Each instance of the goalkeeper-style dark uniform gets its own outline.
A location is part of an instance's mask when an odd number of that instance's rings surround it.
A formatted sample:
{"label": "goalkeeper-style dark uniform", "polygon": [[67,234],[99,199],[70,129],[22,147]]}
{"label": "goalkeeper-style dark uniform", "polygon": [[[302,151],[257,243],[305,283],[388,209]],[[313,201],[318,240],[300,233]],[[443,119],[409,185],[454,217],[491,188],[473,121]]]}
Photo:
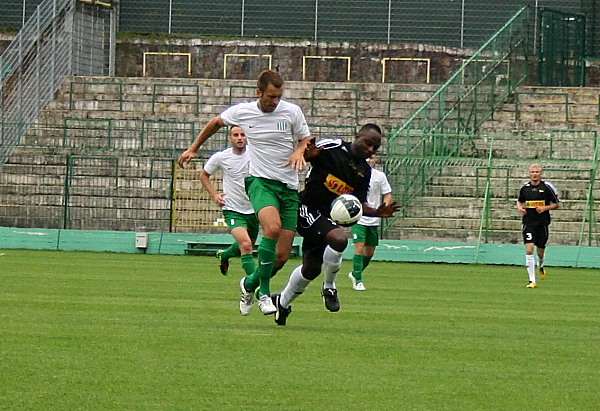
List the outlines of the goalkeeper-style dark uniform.
{"label": "goalkeeper-style dark uniform", "polygon": [[540,184],[534,186],[531,182],[525,183],[520,190],[518,200],[520,203],[525,204],[527,212],[522,218],[522,230],[524,243],[529,243],[533,242],[537,247],[545,248],[548,238],[548,227],[551,222],[550,212],[537,213],[536,207],[543,207],[555,203],[559,203],[559,198],[557,189],[550,182],[541,181]]}
{"label": "goalkeeper-style dark uniform", "polygon": [[358,198],[361,203],[366,201],[371,173],[371,167],[365,159],[353,157],[350,150],[351,144],[337,138],[325,138],[316,142],[316,146],[323,149],[318,156],[310,160],[311,167],[305,182],[305,188],[300,194],[301,203],[300,205],[297,231],[304,238],[302,248],[304,252],[322,252],[326,246],[325,235],[337,226],[330,218],[330,209],[332,201],[341,194],[351,194]]}

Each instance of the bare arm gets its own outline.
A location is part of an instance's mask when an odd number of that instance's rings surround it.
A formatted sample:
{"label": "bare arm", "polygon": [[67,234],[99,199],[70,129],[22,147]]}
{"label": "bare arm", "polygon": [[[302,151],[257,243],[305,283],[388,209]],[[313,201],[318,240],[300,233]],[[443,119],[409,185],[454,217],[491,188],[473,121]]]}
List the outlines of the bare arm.
{"label": "bare arm", "polygon": [[363,215],[373,217],[388,218],[393,216],[395,212],[399,211],[400,207],[397,203],[393,202],[389,204],[384,203],[380,205],[377,209],[370,207],[367,202],[362,203],[363,207]]}
{"label": "bare arm", "polygon": [[287,164],[290,164],[295,171],[301,171],[306,165],[305,152],[310,142],[314,141],[314,137],[309,136],[303,139],[299,142],[297,147],[288,160]]}
{"label": "bare arm", "polygon": [[322,148],[318,148],[315,143],[315,138],[312,138],[307,145],[304,154],[304,160],[309,161],[316,157],[322,152]]}
{"label": "bare arm", "polygon": [[199,133],[196,139],[186,151],[179,156],[178,163],[179,167],[183,168],[192,160],[197,156],[197,152],[202,144],[210,137],[216,133],[221,127],[225,126],[225,124],[219,115],[209,121],[203,129]]}
{"label": "bare arm", "polygon": [[521,215],[523,215],[527,214],[526,208],[524,203],[522,203],[517,200],[517,208]]}
{"label": "bare arm", "polygon": [[392,192],[383,195],[383,204],[390,206],[392,202]]}
{"label": "bare arm", "polygon": [[204,170],[202,170],[200,177],[201,182],[204,187],[209,193],[217,206],[222,207],[225,203],[224,197],[224,193],[220,193],[215,189],[213,184],[210,179],[211,175]]}

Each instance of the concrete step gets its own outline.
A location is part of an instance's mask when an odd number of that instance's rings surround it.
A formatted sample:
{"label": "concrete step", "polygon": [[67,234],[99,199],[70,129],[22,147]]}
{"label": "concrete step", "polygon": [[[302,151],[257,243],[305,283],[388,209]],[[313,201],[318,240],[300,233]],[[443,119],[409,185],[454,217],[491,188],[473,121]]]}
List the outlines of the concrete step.
{"label": "concrete step", "polygon": [[[391,228],[386,234],[386,238],[419,241],[437,241],[460,242],[477,243],[480,234],[478,230],[455,230],[449,231],[445,228],[401,227],[403,228]],[[488,231],[488,243],[505,244],[522,244],[522,237],[520,229],[514,230],[494,230]],[[577,245],[579,237],[579,233],[557,231],[550,228],[550,237],[548,247],[555,245]],[[482,239],[485,239],[485,233],[482,233]]]}

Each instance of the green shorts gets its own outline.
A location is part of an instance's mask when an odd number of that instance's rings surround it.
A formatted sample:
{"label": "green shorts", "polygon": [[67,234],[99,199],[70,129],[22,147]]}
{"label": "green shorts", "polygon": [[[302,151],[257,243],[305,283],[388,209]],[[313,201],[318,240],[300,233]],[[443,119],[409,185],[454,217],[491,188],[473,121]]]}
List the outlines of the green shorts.
{"label": "green shorts", "polygon": [[237,227],[243,227],[247,229],[250,238],[256,239],[258,237],[259,227],[258,219],[255,214],[243,214],[235,211],[229,210],[223,210],[223,215],[226,222],[228,226],[230,231]]}
{"label": "green shorts", "polygon": [[378,226],[367,226],[356,224],[352,227],[353,243],[363,243],[368,246],[372,246],[376,247],[379,243],[379,237]]}
{"label": "green shorts", "polygon": [[253,207],[257,214],[263,208],[269,206],[275,206],[279,211],[281,220],[282,228],[295,231],[297,224],[299,204],[299,196],[297,190],[288,188],[285,183],[273,180],[257,177],[250,176],[245,178],[245,187]]}

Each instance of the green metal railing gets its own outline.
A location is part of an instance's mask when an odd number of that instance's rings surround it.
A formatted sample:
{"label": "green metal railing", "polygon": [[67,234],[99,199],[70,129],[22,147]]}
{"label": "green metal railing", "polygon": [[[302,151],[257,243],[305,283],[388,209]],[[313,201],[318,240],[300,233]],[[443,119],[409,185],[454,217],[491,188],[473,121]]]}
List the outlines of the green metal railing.
{"label": "green metal railing", "polygon": [[[545,156],[541,160],[536,152],[528,152],[528,158],[512,159],[499,159],[497,155],[497,148],[506,147],[506,143],[523,146],[523,145],[536,146],[546,142],[551,148],[556,136],[562,137],[561,144],[569,145],[569,141],[579,148],[580,155],[573,157],[567,152],[555,152],[561,156],[552,159],[552,166],[543,168],[544,174],[559,178],[565,183],[569,183],[568,187],[563,187],[565,195],[563,199],[567,209],[577,210],[578,216],[576,220],[581,226],[577,242],[578,246],[600,246],[600,238],[598,234],[598,221],[595,214],[596,204],[596,190],[595,183],[597,171],[600,164],[599,157],[600,140],[595,132],[584,137],[570,136],[566,133],[559,133],[554,136],[542,136],[537,139],[529,137],[521,138],[513,136],[492,137],[490,141],[488,164],[484,167],[478,167],[476,172],[477,178],[477,193],[479,193],[479,171],[485,172],[485,186],[479,233],[479,244],[491,242],[495,228],[493,215],[494,203],[500,201],[512,204],[518,194],[516,182],[511,187],[509,179],[514,180],[515,175],[524,175],[529,163],[546,161],[551,158]],[[497,185],[506,184],[506,195],[498,196],[498,192],[492,193],[492,187],[501,188]],[[502,178],[503,182],[492,172],[495,170],[502,170],[506,173]],[[512,194],[512,199],[508,196],[509,190]],[[582,202],[586,205],[581,208]],[[565,208],[564,204],[561,209]]]}
{"label": "green metal railing", "polygon": [[440,87],[408,120],[398,131],[399,135],[406,129],[420,129],[430,132],[474,133],[484,121],[491,117],[495,109],[506,100],[527,77],[527,58],[530,52],[531,32],[531,7],[525,6],[517,13],[456,71],[445,84]]}
{"label": "green metal railing", "polygon": [[[388,93],[388,101],[387,116],[392,118],[392,106],[395,101],[393,98],[395,94],[403,94],[405,95],[410,94],[414,95],[417,94],[426,94],[430,95],[436,92],[433,90],[426,90],[404,89],[390,89]],[[398,101],[402,103],[402,104],[406,104],[406,98],[404,98]]]}
{"label": "green metal railing", "polygon": [[[245,100],[250,99],[257,99],[257,91],[256,93],[257,88],[256,86],[236,85],[231,85],[229,88],[229,92],[228,103],[230,106],[234,99],[241,99]],[[240,90],[242,93],[242,95],[234,95],[236,90]]]}
{"label": "green metal railing", "polygon": [[[83,156],[67,155],[67,169],[65,175],[63,210],[63,219],[62,228],[67,229],[71,227],[70,224],[72,217],[72,212],[75,207],[72,203],[72,200],[75,195],[74,190],[77,186],[77,179],[86,176],[93,180],[97,180],[108,177],[111,181],[114,177],[114,185],[105,188],[117,188],[119,179],[119,157]],[[102,169],[101,175],[98,175],[100,169]]]}
{"label": "green metal railing", "polygon": [[538,84],[545,86],[561,86],[566,87],[585,86],[586,28],[586,17],[580,14],[566,13],[556,10],[540,7],[538,15],[538,31],[541,41],[537,42],[538,66]]}
{"label": "green metal railing", "polygon": [[[390,134],[388,155],[385,168],[394,190],[401,198],[401,207],[405,211],[415,198],[422,195],[426,184],[442,170],[446,161],[460,154],[461,148],[477,134],[482,123],[492,118],[496,108],[503,104],[526,79],[528,74],[528,56],[532,48],[531,44],[532,10],[528,5],[521,9],[454,73],[407,121]],[[401,215],[385,221],[384,230],[395,222]]]}
{"label": "green metal railing", "polygon": [[[479,198],[479,197],[486,198],[489,194],[488,184],[494,171],[501,171],[503,175],[503,188],[504,198],[507,202],[509,200],[510,184],[510,167],[505,166],[501,166],[495,167],[490,165],[486,166],[476,167],[475,172],[476,179],[475,192],[476,197]],[[485,183],[485,187],[482,193],[480,193],[480,186],[484,184],[481,183]],[[490,149],[490,154],[492,151]]]}
{"label": "green metal railing", "polygon": [[174,156],[181,146],[186,147],[196,138],[195,123],[187,121],[171,121],[143,120],[140,135],[140,149],[172,150]]}
{"label": "green metal railing", "polygon": [[62,146],[66,147],[71,138],[75,145],[81,147],[92,147],[105,148],[109,149],[113,148],[112,139],[113,119],[86,118],[64,118],[63,123],[63,137]]}

